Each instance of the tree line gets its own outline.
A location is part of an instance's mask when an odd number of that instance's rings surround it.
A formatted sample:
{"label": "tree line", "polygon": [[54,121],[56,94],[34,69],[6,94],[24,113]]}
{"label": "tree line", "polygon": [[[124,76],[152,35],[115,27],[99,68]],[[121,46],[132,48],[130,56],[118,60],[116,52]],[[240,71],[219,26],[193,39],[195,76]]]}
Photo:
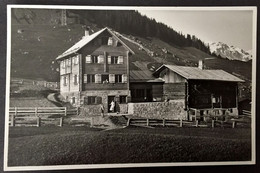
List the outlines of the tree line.
{"label": "tree line", "polygon": [[209,54],[210,54],[209,46],[205,44],[205,43],[195,36],[187,34],[186,36],[180,32],[175,31],[173,28],[162,23],[158,22],[154,19],[151,19],[146,16],[141,15],[138,11],[130,10],[70,10],[74,13],[79,14],[81,23],[83,24],[87,23],[85,21],[87,20],[96,24],[100,27],[104,27],[107,26],[117,31],[127,34],[143,37],[152,37],[160,39],[170,44],[182,47],[187,46],[195,47],[196,48]]}

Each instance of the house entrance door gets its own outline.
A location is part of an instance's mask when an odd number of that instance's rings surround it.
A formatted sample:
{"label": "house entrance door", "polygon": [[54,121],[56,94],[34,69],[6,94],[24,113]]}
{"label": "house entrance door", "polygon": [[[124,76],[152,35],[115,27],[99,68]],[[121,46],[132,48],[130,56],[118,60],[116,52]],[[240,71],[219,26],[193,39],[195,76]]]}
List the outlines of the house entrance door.
{"label": "house entrance door", "polygon": [[116,107],[115,96],[108,96],[108,111],[109,113],[114,112],[116,112]]}

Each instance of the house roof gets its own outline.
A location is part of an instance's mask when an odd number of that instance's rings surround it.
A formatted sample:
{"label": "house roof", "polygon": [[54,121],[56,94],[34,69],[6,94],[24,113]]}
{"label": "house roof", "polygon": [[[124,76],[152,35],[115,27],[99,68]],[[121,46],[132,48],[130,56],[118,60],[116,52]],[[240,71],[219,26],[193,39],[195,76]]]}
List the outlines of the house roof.
{"label": "house roof", "polygon": [[164,82],[163,80],[159,78],[155,78],[149,70],[142,71],[140,70],[130,70],[130,82]]}
{"label": "house roof", "polygon": [[180,66],[172,65],[166,65],[164,64],[155,71],[154,73],[157,73],[161,71],[162,69],[167,68],[171,70],[185,78],[189,80],[211,80],[220,81],[239,82],[244,82],[244,81],[237,77],[225,71],[221,70],[212,70],[202,69],[195,67]]}
{"label": "house roof", "polygon": [[58,60],[72,54],[77,52],[78,51],[83,47],[86,45],[95,38],[102,33],[107,30],[111,35],[112,35],[123,45],[133,54],[135,53],[122,41],[112,32],[114,31],[112,31],[106,27],[106,28],[101,29],[101,30],[90,35],[86,37],[84,37],[79,41],[63,53],[56,58],[56,60]]}

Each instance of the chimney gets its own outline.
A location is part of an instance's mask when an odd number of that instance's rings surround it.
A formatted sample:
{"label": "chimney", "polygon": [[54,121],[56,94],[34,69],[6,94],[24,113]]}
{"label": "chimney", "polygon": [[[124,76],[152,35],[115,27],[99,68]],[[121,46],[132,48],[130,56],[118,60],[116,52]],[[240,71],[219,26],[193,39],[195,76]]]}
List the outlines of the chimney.
{"label": "chimney", "polygon": [[199,69],[203,70],[204,68],[204,64],[203,60],[199,60],[198,67]]}
{"label": "chimney", "polygon": [[90,34],[90,28],[88,27],[85,28],[85,33],[84,37],[88,37]]}

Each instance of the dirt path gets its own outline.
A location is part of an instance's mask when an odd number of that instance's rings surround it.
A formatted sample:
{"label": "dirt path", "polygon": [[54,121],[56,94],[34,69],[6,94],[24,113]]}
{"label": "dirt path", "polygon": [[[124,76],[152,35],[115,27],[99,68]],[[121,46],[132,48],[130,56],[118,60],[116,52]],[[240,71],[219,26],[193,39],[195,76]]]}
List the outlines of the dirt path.
{"label": "dirt path", "polygon": [[47,98],[50,102],[54,103],[56,106],[61,107],[62,105],[62,103],[57,100],[55,96],[56,93],[52,93],[48,95]]}

